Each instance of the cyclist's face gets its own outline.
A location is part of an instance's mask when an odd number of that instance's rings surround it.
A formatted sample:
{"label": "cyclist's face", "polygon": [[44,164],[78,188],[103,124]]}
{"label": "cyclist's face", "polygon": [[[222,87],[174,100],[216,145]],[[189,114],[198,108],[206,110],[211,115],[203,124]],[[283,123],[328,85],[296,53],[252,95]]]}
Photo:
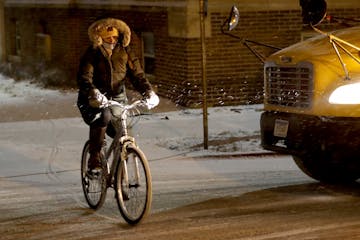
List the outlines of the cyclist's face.
{"label": "cyclist's face", "polygon": [[103,39],[103,41],[110,44],[114,44],[117,43],[118,39],[118,36],[109,36],[111,37],[107,37]]}

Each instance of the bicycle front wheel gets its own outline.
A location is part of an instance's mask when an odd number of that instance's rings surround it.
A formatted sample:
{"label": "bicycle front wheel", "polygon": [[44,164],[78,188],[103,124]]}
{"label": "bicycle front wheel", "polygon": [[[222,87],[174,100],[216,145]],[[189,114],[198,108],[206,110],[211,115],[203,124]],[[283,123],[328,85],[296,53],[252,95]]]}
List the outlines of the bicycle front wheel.
{"label": "bicycle front wheel", "polygon": [[121,214],[128,223],[133,225],[138,223],[150,212],[152,197],[152,187],[150,170],[148,162],[143,152],[137,147],[130,143],[126,148],[126,158],[122,161],[120,160],[118,164],[115,179],[115,190],[117,203]]}
{"label": "bicycle front wheel", "polygon": [[95,209],[100,208],[103,204],[105,200],[107,190],[106,171],[106,164],[107,163],[103,162],[103,171],[97,176],[92,176],[88,171],[88,160],[90,155],[89,152],[89,141],[87,141],[84,146],[82,154],[81,165],[81,176],[82,186],[85,198],[90,208]]}

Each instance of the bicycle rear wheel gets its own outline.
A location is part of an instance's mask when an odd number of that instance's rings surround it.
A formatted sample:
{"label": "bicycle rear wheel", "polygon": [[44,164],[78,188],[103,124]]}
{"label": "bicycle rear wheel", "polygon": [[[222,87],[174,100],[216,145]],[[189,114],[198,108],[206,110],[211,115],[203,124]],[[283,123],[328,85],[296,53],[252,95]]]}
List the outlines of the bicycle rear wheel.
{"label": "bicycle rear wheel", "polygon": [[90,155],[89,152],[89,141],[87,141],[84,146],[82,154],[81,165],[81,174],[82,186],[85,198],[90,208],[97,209],[101,207],[105,201],[107,189],[107,185],[106,176],[107,172],[105,160],[103,158],[103,169],[98,176],[93,176],[88,173],[88,160]]}
{"label": "bicycle rear wheel", "polygon": [[121,214],[128,223],[133,225],[138,223],[150,212],[152,197],[152,187],[150,170],[148,162],[143,152],[138,148],[132,144],[129,144],[126,149],[127,152],[125,161],[119,161],[117,168],[115,179],[115,192],[117,203]]}

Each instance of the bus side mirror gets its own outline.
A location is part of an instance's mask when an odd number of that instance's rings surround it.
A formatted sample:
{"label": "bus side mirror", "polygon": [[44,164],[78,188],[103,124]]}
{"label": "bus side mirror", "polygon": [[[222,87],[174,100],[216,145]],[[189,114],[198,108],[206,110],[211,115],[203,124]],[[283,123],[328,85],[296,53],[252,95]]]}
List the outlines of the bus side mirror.
{"label": "bus side mirror", "polygon": [[230,31],[234,29],[237,25],[239,21],[239,11],[236,6],[233,6],[230,13],[228,20],[228,30]]}

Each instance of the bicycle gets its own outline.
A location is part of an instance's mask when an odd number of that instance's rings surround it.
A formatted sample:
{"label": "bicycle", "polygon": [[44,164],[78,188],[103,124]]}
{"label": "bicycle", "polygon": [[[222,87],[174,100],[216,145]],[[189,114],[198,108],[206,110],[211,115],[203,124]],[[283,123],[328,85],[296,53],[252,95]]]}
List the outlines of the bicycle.
{"label": "bicycle", "polygon": [[138,107],[146,106],[145,100],[138,100],[128,105],[121,104],[115,101],[109,100],[107,106],[120,109],[119,117],[113,114],[112,123],[116,131],[116,133],[111,143],[109,148],[107,148],[106,140],[101,152],[102,171],[96,176],[88,172],[89,146],[89,139],[85,144],[82,152],[81,167],[82,188],[89,207],[96,210],[102,206],[105,200],[107,192],[107,188],[114,187],[116,201],[121,214],[127,223],[134,225],[140,222],[150,212],[152,197],[152,184],[149,164],[145,155],[136,143],[135,138],[129,135],[128,130],[128,117],[132,111],[136,111],[138,116],[140,112]]}

